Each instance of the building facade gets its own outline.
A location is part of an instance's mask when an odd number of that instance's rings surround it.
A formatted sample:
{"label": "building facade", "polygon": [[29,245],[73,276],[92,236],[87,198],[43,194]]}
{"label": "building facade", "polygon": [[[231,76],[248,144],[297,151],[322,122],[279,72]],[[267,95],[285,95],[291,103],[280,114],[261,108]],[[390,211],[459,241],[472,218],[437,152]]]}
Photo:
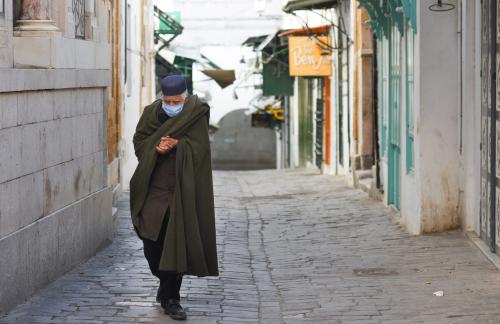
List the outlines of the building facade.
{"label": "building facade", "polygon": [[[322,85],[310,78],[295,78],[294,94],[285,98],[285,128],[291,130],[287,143],[291,158],[290,167],[319,166],[324,173],[346,175],[349,183],[361,187],[397,210],[402,224],[412,234],[437,232],[460,228],[468,233],[485,250],[498,251],[500,233],[497,182],[498,167],[496,95],[497,87],[496,70],[497,1],[478,1],[462,0],[443,2],[431,0],[380,0],[304,1],[286,1],[284,11],[300,22],[299,28],[311,38],[318,38],[317,26],[330,25],[332,73],[329,79],[329,89],[318,91]],[[330,105],[319,105],[317,92],[330,95]]]}
{"label": "building facade", "polygon": [[106,179],[107,169],[106,121],[111,63],[111,43],[109,25],[111,2],[107,1],[59,1],[4,1],[0,19],[0,66],[0,80],[1,140],[2,160],[0,167],[0,242],[1,272],[0,311],[5,311],[97,251],[101,247],[111,240],[113,232],[112,201],[111,191]]}
{"label": "building facade", "polygon": [[[2,154],[0,169],[0,270],[0,313],[6,311],[98,251],[112,240],[115,220],[112,209],[112,202],[128,184],[123,164],[129,161],[131,140],[129,134],[134,128],[143,105],[153,98],[148,92],[152,87],[152,6],[149,1],[70,0],[62,1],[34,0],[5,0],[0,2],[0,147]],[[125,25],[126,9],[133,10]]]}

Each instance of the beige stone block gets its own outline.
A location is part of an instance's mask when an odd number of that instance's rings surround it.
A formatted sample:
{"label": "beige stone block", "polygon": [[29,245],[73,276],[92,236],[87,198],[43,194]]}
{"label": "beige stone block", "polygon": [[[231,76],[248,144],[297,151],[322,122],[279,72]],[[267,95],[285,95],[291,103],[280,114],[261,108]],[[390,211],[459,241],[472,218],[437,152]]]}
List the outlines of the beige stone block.
{"label": "beige stone block", "polygon": [[28,270],[26,264],[28,257],[28,250],[26,247],[25,243],[22,239],[21,235],[12,235],[0,240],[0,261],[0,273],[3,273],[0,277],[0,285],[3,289],[0,289],[0,312],[3,313],[32,294],[33,290],[28,286]]}
{"label": "beige stone block", "polygon": [[52,57],[53,43],[50,36],[40,37],[25,37],[14,37],[14,66],[20,68],[28,68],[32,67],[41,68],[52,68]]}
{"label": "beige stone block", "polygon": [[43,213],[43,172],[32,174],[0,184],[0,204],[1,208],[0,219],[0,239],[18,230],[31,224],[38,219],[42,217]]}
{"label": "beige stone block", "polygon": [[18,101],[17,99],[18,93],[0,93],[0,129],[16,126],[18,118],[18,110],[17,106]]}
{"label": "beige stone block", "polygon": [[62,119],[56,119],[42,124],[42,130],[45,136],[45,149],[43,153],[44,161],[43,166],[46,168],[71,160],[72,156],[72,145],[71,136],[67,136],[73,131],[73,124],[70,118],[66,118]]}
{"label": "beige stone block", "polygon": [[36,69],[21,69],[25,71],[25,74],[19,77],[23,78],[23,84],[24,88],[20,91],[50,90],[53,90],[54,86],[54,72],[50,69],[42,69],[38,68]]}
{"label": "beige stone block", "polygon": [[111,59],[111,44],[105,43],[96,43],[96,47],[95,45],[96,51],[95,50],[96,58],[96,69],[111,69],[112,60]]}
{"label": "beige stone block", "polygon": [[92,154],[92,169],[90,173],[91,174],[90,179],[90,190],[92,193],[100,190],[106,187],[106,177],[107,179],[106,173],[107,171],[105,157],[105,152],[103,151]]}
{"label": "beige stone block", "polygon": [[19,89],[23,89],[24,83],[24,82],[17,77],[18,73],[24,75],[25,71],[24,70],[12,69],[0,69],[0,92],[10,92],[15,91]]}
{"label": "beige stone block", "polygon": [[54,50],[54,67],[60,69],[73,69],[77,66],[76,62],[80,59],[80,54],[77,50],[76,43],[77,40],[69,38],[63,37],[54,38],[55,47]]}
{"label": "beige stone block", "polygon": [[74,95],[74,90],[69,90],[63,89],[65,90],[59,90],[54,92],[54,118],[67,118],[75,116],[75,108],[76,102]]}
{"label": "beige stone block", "polygon": [[94,42],[77,39],[74,40],[77,57],[75,64],[76,69],[95,69],[96,65],[96,48]]}
{"label": "beige stone block", "polygon": [[52,120],[54,117],[54,96],[53,91],[31,91],[18,94],[18,124],[27,124]]}
{"label": "beige stone block", "polygon": [[92,88],[88,88],[84,89],[79,89],[76,95],[76,98],[78,98],[78,110],[76,114],[78,115],[82,115],[91,114],[95,112],[95,103],[96,89]]}
{"label": "beige stone block", "polygon": [[76,71],[73,69],[55,69],[51,71],[53,75],[54,83],[54,89],[65,89],[79,87],[76,83]]}
{"label": "beige stone block", "polygon": [[0,68],[12,68],[13,66],[13,53],[11,48],[0,48]]}
{"label": "beige stone block", "polygon": [[107,109],[106,104],[104,99],[104,95],[106,90],[103,88],[96,88],[98,89],[94,89],[95,94],[94,98],[94,102],[93,106],[94,108],[92,112],[97,113],[103,113],[108,110]]}
{"label": "beige stone block", "polygon": [[17,217],[18,205],[19,179],[16,179],[0,184],[0,239],[13,232],[19,228],[19,221]]}
{"label": "beige stone block", "polygon": [[0,14],[0,68],[12,68],[13,66],[12,38],[12,19],[6,19],[5,16],[3,18]]}
{"label": "beige stone block", "polygon": [[105,87],[111,85],[111,70],[99,70],[81,69],[76,70],[77,75],[76,82],[79,87]]}
{"label": "beige stone block", "polygon": [[29,286],[36,291],[42,288],[62,274],[61,269],[57,266],[59,249],[58,234],[58,219],[55,217],[49,217],[36,223],[34,227],[29,229],[25,239],[28,246],[28,270]]}
{"label": "beige stone block", "polygon": [[0,183],[17,178],[21,175],[21,127],[13,127],[1,130],[0,131]]}
{"label": "beige stone block", "polygon": [[98,134],[97,123],[98,114],[90,114],[88,115],[83,115],[72,118],[73,126],[72,139],[73,157],[76,158],[97,152],[99,147],[99,143],[97,143],[98,138]]}
{"label": "beige stone block", "polygon": [[21,126],[21,140],[20,144],[21,148],[21,158],[20,156],[21,174],[24,175],[28,174],[44,169],[45,141],[45,135],[41,123],[36,124],[32,124]]}
{"label": "beige stone block", "polygon": [[0,28],[0,48],[4,48],[9,47],[10,44],[11,34],[8,30]]}
{"label": "beige stone block", "polygon": [[44,192],[43,183],[43,170],[20,178],[19,181],[19,188],[17,201],[19,202],[18,214],[15,216],[20,219],[20,228],[29,225],[43,216],[43,197]]}
{"label": "beige stone block", "polygon": [[86,155],[75,160],[75,173],[76,175],[74,183],[76,192],[77,199],[81,199],[87,196],[91,193],[91,188],[92,174],[94,166],[93,164],[94,160],[93,155]]}
{"label": "beige stone block", "polygon": [[73,159],[72,161],[66,162],[44,170],[44,215],[47,215],[59,209],[72,203],[77,200],[77,189],[80,181],[79,177],[82,175],[77,175],[76,170],[76,163]]}

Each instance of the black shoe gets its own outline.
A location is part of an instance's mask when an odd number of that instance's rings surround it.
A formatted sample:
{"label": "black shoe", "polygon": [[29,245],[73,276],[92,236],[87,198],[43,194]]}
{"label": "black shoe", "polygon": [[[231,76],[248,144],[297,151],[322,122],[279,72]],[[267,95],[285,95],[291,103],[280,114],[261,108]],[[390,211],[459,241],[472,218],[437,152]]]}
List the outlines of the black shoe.
{"label": "black shoe", "polygon": [[164,309],[165,314],[169,315],[172,319],[177,320],[186,320],[187,316],[186,313],[180,304],[179,300],[175,299],[167,299],[169,300],[162,301],[162,306]]}

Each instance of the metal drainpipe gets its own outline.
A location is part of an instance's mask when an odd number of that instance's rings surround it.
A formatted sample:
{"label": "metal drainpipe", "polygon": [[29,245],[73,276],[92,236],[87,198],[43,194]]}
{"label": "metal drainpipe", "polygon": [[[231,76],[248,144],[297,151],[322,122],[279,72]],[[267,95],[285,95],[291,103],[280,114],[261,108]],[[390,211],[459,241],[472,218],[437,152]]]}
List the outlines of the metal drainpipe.
{"label": "metal drainpipe", "polygon": [[372,58],[372,116],[373,133],[372,135],[373,147],[373,153],[374,161],[376,169],[376,188],[380,190],[380,159],[379,152],[378,129],[378,83],[377,44],[377,38],[375,33],[373,33],[372,42],[372,49],[373,53]]}

